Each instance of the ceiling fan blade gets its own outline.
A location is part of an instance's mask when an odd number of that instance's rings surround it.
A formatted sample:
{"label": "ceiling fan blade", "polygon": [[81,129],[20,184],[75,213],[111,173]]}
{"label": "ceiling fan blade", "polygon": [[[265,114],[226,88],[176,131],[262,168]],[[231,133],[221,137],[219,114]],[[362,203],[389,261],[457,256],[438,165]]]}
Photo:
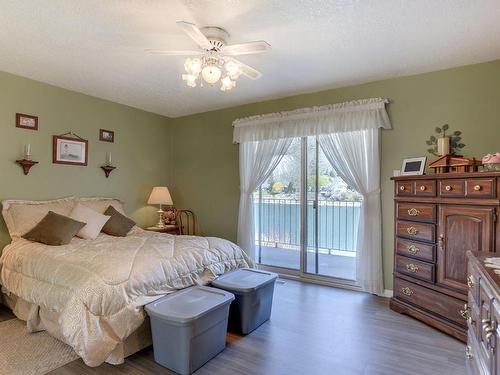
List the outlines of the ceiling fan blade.
{"label": "ceiling fan blade", "polygon": [[147,49],[146,52],[150,54],[156,55],[177,56],[188,56],[199,55],[203,54],[203,52],[198,50],[165,50]]}
{"label": "ceiling fan blade", "polygon": [[240,67],[242,74],[253,80],[256,80],[262,77],[262,73],[255,69],[245,64],[240,61],[233,58],[227,58],[227,60],[230,60],[238,64]]}
{"label": "ceiling fan blade", "polygon": [[227,55],[233,55],[233,56],[237,55],[254,54],[263,53],[271,50],[271,46],[267,42],[263,41],[255,41],[241,44],[227,45],[222,48],[222,52]]}
{"label": "ceiling fan blade", "polygon": [[212,49],[213,47],[209,41],[203,33],[199,29],[196,25],[187,22],[181,21],[176,22],[183,30],[197,45],[206,50]]}

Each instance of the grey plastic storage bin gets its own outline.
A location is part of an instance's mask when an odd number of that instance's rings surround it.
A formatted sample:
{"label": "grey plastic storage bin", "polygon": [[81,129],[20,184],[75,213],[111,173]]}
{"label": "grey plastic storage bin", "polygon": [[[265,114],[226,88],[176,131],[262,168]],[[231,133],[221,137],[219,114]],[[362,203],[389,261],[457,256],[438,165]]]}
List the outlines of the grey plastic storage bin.
{"label": "grey plastic storage bin", "polygon": [[269,319],[271,314],[274,289],[275,282],[277,278],[277,274],[254,269],[242,268],[222,275],[212,282],[212,286],[231,292],[235,295],[235,300],[231,305],[229,316],[229,329],[244,334],[250,333]]}
{"label": "grey plastic storage bin", "polygon": [[195,286],[173,293],[145,306],[145,308],[151,319],[151,326],[153,339],[154,357],[156,362],[182,375],[191,374],[219,353],[225,349],[229,308],[230,304],[234,299],[234,295],[228,292],[208,287]]}

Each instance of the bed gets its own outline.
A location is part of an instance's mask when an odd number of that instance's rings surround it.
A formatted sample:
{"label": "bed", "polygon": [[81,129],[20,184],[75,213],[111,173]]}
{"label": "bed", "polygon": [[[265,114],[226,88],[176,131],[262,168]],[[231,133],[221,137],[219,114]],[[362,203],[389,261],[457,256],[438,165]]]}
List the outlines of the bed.
{"label": "bed", "polygon": [[230,241],[212,237],[180,236],[151,232],[134,227],[126,237],[114,237],[101,233],[96,240],[86,240],[75,237],[70,244],[61,246],[48,246],[23,239],[21,235],[34,226],[50,210],[67,216],[76,201],[102,212],[110,205],[123,211],[121,201],[102,198],[70,198],[42,202],[28,201],[4,201],[2,212],[13,241],[4,248],[0,260],[0,282],[6,301],[20,319],[26,320],[29,331],[45,330],[50,334],[71,346],[88,366],[97,366],[105,361],[114,364],[123,363],[124,357],[150,344],[149,331],[143,306],[171,292],[197,284],[206,284],[219,275],[237,268],[253,266],[252,262],[241,249]]}

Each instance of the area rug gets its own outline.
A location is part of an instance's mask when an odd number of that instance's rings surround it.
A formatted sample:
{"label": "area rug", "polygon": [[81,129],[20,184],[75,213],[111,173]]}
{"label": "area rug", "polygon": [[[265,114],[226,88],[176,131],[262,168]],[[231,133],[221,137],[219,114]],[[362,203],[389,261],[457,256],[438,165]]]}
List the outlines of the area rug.
{"label": "area rug", "polygon": [[53,338],[45,332],[29,333],[26,328],[26,323],[18,319],[11,319],[6,321],[0,322],[0,373],[12,375],[43,375],[72,361],[78,358],[78,357],[71,347]]}

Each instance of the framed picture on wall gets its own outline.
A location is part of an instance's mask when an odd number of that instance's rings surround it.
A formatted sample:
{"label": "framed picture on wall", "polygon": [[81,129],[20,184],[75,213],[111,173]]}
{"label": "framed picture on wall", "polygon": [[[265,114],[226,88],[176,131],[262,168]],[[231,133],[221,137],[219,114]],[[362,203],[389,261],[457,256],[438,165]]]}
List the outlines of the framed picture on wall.
{"label": "framed picture on wall", "polygon": [[415,157],[417,158],[412,158],[404,159],[403,162],[400,175],[404,176],[407,175],[423,175],[424,173],[426,162],[427,157]]}
{"label": "framed picture on wall", "polygon": [[16,127],[26,129],[34,130],[38,130],[38,117],[36,116],[18,113],[16,113]]}
{"label": "framed picture on wall", "polygon": [[113,143],[114,141],[114,131],[107,130],[103,129],[100,129],[99,136],[99,140],[101,141]]}
{"label": "framed picture on wall", "polygon": [[67,137],[63,136],[53,136],[53,163],[58,164],[64,164],[86,166],[88,161],[88,141],[83,139]]}

